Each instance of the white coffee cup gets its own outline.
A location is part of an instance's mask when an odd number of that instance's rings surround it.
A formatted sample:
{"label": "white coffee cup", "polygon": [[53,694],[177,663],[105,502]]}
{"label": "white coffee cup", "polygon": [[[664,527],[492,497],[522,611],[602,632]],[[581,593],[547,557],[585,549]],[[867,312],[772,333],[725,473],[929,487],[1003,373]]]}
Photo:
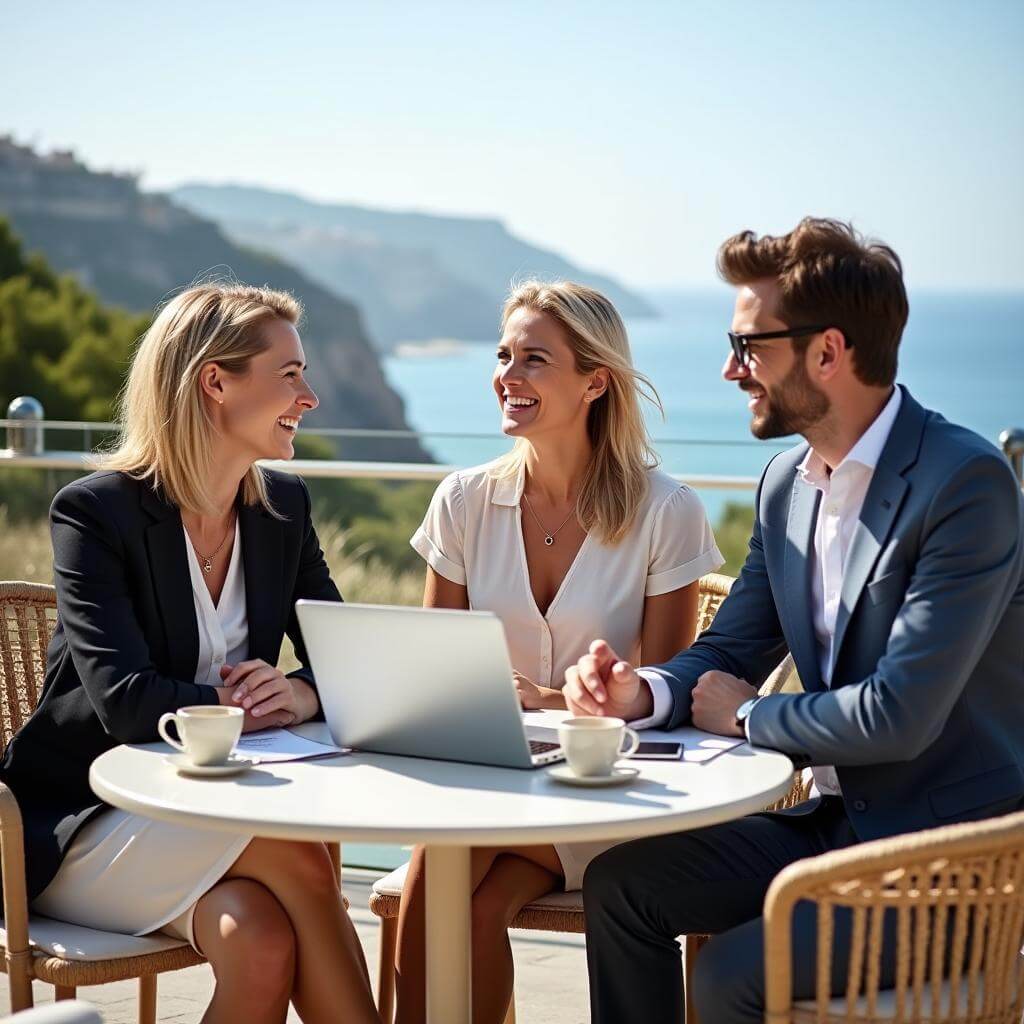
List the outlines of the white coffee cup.
{"label": "white coffee cup", "polygon": [[[177,712],[163,714],[158,723],[158,732],[165,741],[182,752],[194,765],[203,766],[222,764],[228,759],[240,737],[244,718],[244,711],[241,707],[214,705],[198,705],[179,708]],[[176,726],[180,741],[168,734],[167,727],[172,720]]]}
{"label": "white coffee cup", "polygon": [[[578,716],[566,719],[559,725],[559,739],[569,767],[577,775],[587,777],[610,775],[618,758],[630,755],[637,749],[639,738],[635,731],[627,727],[622,719],[611,717]],[[623,750],[623,739],[628,740],[628,746]]]}

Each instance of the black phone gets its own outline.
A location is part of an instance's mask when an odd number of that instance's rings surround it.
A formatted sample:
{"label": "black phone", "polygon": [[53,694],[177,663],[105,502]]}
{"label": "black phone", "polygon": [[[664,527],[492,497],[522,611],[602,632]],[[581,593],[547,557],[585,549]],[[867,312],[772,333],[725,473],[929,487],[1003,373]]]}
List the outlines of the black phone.
{"label": "black phone", "polygon": [[634,753],[630,755],[631,759],[678,760],[682,758],[683,744],[677,741],[641,741]]}

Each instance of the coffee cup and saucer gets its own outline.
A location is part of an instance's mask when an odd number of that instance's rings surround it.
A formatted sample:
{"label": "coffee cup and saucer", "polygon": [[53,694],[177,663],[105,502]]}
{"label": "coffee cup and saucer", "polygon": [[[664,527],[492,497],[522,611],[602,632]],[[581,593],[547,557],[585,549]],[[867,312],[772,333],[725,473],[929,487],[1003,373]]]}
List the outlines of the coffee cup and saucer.
{"label": "coffee cup and saucer", "polygon": [[[176,712],[163,714],[158,723],[158,731],[163,739],[181,753],[166,756],[165,760],[182,775],[198,777],[222,777],[236,775],[252,767],[254,761],[233,753],[240,736],[245,712],[239,707],[213,705],[183,706]],[[175,724],[179,739],[174,738],[167,732],[171,721]]]}
{"label": "coffee cup and saucer", "polygon": [[639,743],[639,737],[635,731],[627,727],[622,719],[610,717],[579,716],[564,720],[559,727],[559,740],[567,762],[549,769],[548,773],[551,778],[562,783],[585,787],[600,787],[620,785],[635,779],[640,773],[636,767],[616,764],[618,760],[635,752]]}

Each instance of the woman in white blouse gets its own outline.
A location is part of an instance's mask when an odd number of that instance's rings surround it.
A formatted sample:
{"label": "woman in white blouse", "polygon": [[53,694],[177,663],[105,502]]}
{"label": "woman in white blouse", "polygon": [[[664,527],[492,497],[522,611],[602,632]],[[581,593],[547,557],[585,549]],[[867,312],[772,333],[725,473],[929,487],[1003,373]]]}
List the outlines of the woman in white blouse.
{"label": "woman in white blouse", "polygon": [[[305,359],[295,324],[301,311],[292,296],[260,287],[204,285],[182,292],[164,307],[138,347],[125,393],[123,438],[103,470],[63,488],[52,503],[51,518],[59,623],[49,650],[46,681],[39,707],[6,748],[0,774],[17,796],[25,822],[29,891],[34,911],[88,927],[135,934],[161,930],[190,941],[212,964],[217,986],[202,1021],[282,1024],[291,1001],[306,1024],[338,1021],[379,1024],[361,948],[338,891],[331,858],[324,844],[260,839],[154,821],[98,803],[87,782],[92,759],[118,743],[156,740],[159,716],[187,704],[241,705],[246,731],[301,722],[319,714],[319,703],[293,609],[300,596],[339,601],[312,526],[308,491],[296,476],[262,471],[255,460],[291,458],[298,422],[318,401],[304,379]],[[275,667],[286,631],[303,666],[286,677]]]}
{"label": "woman in white blouse", "polygon": [[[514,289],[504,308],[493,384],[505,433],[516,439],[512,451],[490,464],[452,474],[442,482],[412,543],[428,564],[424,606],[493,610],[503,623],[523,708],[564,708],[564,673],[587,649],[593,635],[604,636],[645,663],[687,647],[695,637],[699,577],[723,564],[698,495],[658,470],[641,415],[641,395],[661,406],[652,385],[633,368],[626,331],[616,310],[604,296],[578,284],[527,282]],[[475,850],[473,860],[473,1008],[475,1024],[501,1023],[512,995],[513,965],[506,928],[524,904],[556,888],[579,889],[588,861],[613,843]],[[403,893],[396,961],[398,1024],[423,1021],[424,870],[422,849],[414,851]]]}

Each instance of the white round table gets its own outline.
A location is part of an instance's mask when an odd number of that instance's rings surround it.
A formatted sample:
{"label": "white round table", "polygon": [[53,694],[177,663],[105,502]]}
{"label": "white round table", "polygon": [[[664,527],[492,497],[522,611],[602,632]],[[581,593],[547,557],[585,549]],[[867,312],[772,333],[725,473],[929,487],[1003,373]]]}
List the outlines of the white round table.
{"label": "white round table", "polygon": [[[632,762],[642,773],[635,781],[615,788],[586,789],[555,782],[544,769],[528,771],[374,754],[348,754],[325,760],[262,765],[233,778],[199,779],[180,777],[164,759],[171,749],[162,743],[115,747],[93,762],[89,780],[94,791],[108,804],[149,817],[199,827],[285,839],[401,844],[420,843],[427,845],[427,1003],[429,1024],[470,1024],[470,851],[473,846],[519,845],[638,837],[699,828],[760,810],[789,791],[794,767],[785,755],[741,745],[718,753],[700,750],[713,739],[691,728],[669,733],[647,732],[645,738],[681,738],[689,760]],[[306,724],[297,731],[329,743],[324,725]],[[554,725],[562,715],[529,716],[530,724]]]}

